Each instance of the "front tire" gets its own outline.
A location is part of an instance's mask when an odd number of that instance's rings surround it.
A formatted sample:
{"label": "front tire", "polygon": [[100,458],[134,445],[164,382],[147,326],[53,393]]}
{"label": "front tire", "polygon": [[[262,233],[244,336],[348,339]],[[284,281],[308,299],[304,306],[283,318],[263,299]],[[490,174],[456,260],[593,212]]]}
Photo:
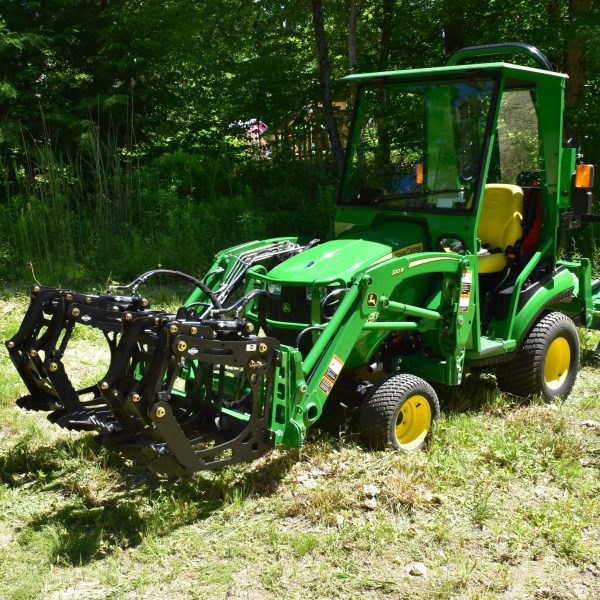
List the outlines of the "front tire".
{"label": "front tire", "polygon": [[430,436],[434,422],[439,418],[440,410],[437,395],[431,386],[419,377],[405,374],[399,374],[387,378],[371,388],[360,409],[358,417],[358,423],[361,436],[364,442],[376,449],[388,447],[403,451],[410,451],[424,448]]}
{"label": "front tire", "polygon": [[545,315],[537,322],[527,335],[523,344],[517,353],[514,361],[501,365],[496,372],[498,384],[501,390],[520,397],[540,396],[546,400],[567,397],[574,386],[579,367],[580,348],[577,330],[572,320],[562,313],[554,312]]}

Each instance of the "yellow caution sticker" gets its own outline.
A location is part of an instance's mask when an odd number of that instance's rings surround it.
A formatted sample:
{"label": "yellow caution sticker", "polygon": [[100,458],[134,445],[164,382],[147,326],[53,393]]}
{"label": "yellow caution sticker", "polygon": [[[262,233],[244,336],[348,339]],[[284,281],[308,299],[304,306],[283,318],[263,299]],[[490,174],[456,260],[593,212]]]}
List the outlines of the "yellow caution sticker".
{"label": "yellow caution sticker", "polygon": [[334,355],[327,369],[320,382],[319,387],[324,393],[328,395],[333,387],[343,367],[344,363],[337,355]]}
{"label": "yellow caution sticker", "polygon": [[472,282],[472,271],[467,270],[463,272],[461,281],[461,285],[459,305],[459,311],[464,312],[469,311]]}
{"label": "yellow caution sticker", "polygon": [[324,393],[328,395],[333,387],[334,383],[326,377],[324,376],[321,381],[319,385],[319,387]]}

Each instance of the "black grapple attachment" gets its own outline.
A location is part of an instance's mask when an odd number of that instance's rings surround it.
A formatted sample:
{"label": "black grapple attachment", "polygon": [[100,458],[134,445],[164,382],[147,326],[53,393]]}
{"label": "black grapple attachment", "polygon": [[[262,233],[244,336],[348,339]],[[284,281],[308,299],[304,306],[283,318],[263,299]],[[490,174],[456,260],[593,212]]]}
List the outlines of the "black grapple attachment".
{"label": "black grapple attachment", "polygon": [[[250,334],[254,327],[241,318],[201,318],[193,311],[182,308],[176,314],[153,310],[146,299],[136,295],[82,294],[60,289],[34,286],[29,307],[19,331],[6,343],[11,358],[30,393],[16,401],[20,407],[32,410],[50,411],[49,419],[61,427],[72,430],[97,431],[103,444],[144,465],[154,472],[174,476],[251,460],[270,448],[269,414],[274,374],[279,355],[277,340]],[[110,351],[110,363],[106,373],[96,385],[75,389],[65,369],[63,358],[75,327],[83,325],[99,329],[104,334]]]}
{"label": "black grapple attachment", "polygon": [[[144,462],[153,472],[174,475],[216,468],[257,458],[270,448],[269,419],[275,369],[279,356],[277,339],[248,334],[244,320],[198,320],[189,318],[182,309],[175,317],[154,318],[138,315],[125,327],[109,370],[99,385],[102,396],[121,425],[121,431],[103,436],[104,444],[138,461]],[[152,361],[139,366],[141,372],[131,372],[131,359],[139,339],[152,348]]]}
{"label": "black grapple attachment", "polygon": [[[265,323],[264,288],[245,285],[245,275],[253,265],[265,269],[317,243],[317,239],[303,247],[292,240],[278,238],[244,245],[217,255],[213,267],[202,281],[179,271],[156,269],[143,274],[127,285],[110,288],[115,293],[87,294],[36,285],[32,289],[30,305],[18,332],[6,342],[9,353],[29,392],[16,402],[23,409],[49,411],[49,420],[69,430],[97,431],[102,444],[148,467],[153,472],[174,476],[251,460],[268,450],[274,442],[270,413],[276,378],[280,389],[286,387],[279,372],[282,359],[278,340],[254,335],[255,327]],[[96,384],[76,389],[67,372],[65,352],[76,328],[85,326],[102,331],[111,356],[107,371]],[[136,290],[155,275],[173,276],[194,286],[194,292],[176,313],[155,310]],[[254,322],[248,321],[244,315],[251,314]]]}

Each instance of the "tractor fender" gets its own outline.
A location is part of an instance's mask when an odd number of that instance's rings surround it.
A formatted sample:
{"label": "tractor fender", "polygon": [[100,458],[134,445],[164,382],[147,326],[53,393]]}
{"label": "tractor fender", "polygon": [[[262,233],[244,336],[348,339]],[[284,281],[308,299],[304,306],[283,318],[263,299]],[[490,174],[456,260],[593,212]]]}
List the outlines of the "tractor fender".
{"label": "tractor fender", "polygon": [[520,346],[525,336],[538,319],[540,315],[554,304],[571,302],[577,281],[575,276],[568,270],[564,269],[556,272],[522,307],[518,308],[514,321],[513,334],[511,337],[517,341],[517,346]]}

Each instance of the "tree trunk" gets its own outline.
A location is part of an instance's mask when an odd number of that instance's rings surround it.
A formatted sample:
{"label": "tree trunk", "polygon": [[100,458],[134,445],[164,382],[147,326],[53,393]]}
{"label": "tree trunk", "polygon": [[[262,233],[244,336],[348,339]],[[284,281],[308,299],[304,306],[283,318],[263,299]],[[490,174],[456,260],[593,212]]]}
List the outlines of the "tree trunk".
{"label": "tree trunk", "polygon": [[357,61],[357,27],[358,11],[357,0],[350,0],[349,21],[348,46],[348,53],[349,69],[352,74],[356,71]]}
{"label": "tree trunk", "polygon": [[[562,20],[562,0],[548,0],[547,8],[548,16],[548,24],[549,30],[558,31],[563,27]],[[558,43],[551,48],[550,48],[546,55],[552,64],[558,71],[563,72],[565,68],[564,65],[565,59],[563,50],[560,43]]]}
{"label": "tree trunk", "polygon": [[[394,3],[393,0],[383,0],[381,29],[380,48],[378,67],[378,71],[385,71],[389,69],[392,24],[393,8]],[[389,130],[380,122],[377,132],[378,136],[378,147],[381,159],[384,164],[389,163],[390,149]],[[385,90],[381,90],[380,100],[383,111],[385,111]]]}
{"label": "tree trunk", "polygon": [[382,22],[380,44],[380,49],[378,65],[379,70],[384,71],[389,68],[392,22],[394,0],[383,0],[382,13]]}
{"label": "tree trunk", "polygon": [[464,3],[459,0],[444,0],[443,5],[443,17],[444,43],[446,54],[450,55],[454,53],[465,46],[465,41],[464,20],[463,9]]}
{"label": "tree trunk", "polygon": [[325,117],[325,123],[328,134],[338,173],[341,177],[344,159],[340,136],[334,116],[334,112],[332,103],[331,82],[330,66],[326,36],[324,27],[323,8],[322,0],[311,0],[316,43],[318,51],[320,76],[322,91],[323,108]]}
{"label": "tree trunk", "polygon": [[[357,0],[350,0],[350,4],[348,30],[348,53],[349,73],[356,73],[357,61],[357,27],[358,13]],[[358,84],[352,84],[352,104],[354,105],[358,89]]]}
{"label": "tree trunk", "polygon": [[566,85],[566,105],[570,108],[576,106],[583,97],[584,91],[586,56],[585,22],[590,16],[592,4],[592,0],[569,0],[569,18],[570,24],[568,32],[565,67],[569,78]]}

